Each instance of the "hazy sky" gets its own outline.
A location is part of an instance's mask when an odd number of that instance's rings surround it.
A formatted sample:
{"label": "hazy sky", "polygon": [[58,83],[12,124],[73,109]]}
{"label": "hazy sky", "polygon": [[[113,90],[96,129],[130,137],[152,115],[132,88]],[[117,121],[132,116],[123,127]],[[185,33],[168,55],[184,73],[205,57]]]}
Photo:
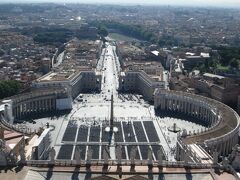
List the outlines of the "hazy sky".
{"label": "hazy sky", "polygon": [[67,3],[73,2],[76,3],[101,3],[128,4],[151,4],[170,5],[180,5],[203,6],[212,6],[235,7],[240,7],[240,0],[0,0],[0,2],[5,3],[24,2],[48,2]]}

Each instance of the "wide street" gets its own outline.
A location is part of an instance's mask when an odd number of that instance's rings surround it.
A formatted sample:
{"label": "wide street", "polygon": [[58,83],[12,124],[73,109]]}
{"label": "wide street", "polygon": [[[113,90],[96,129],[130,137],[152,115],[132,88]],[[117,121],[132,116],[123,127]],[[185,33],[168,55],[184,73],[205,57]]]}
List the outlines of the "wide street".
{"label": "wide street", "polygon": [[106,52],[104,58],[102,72],[103,77],[102,78],[102,83],[101,94],[106,96],[109,101],[111,94],[113,94],[115,98],[117,96],[118,82],[118,74],[117,70],[120,67],[116,68],[117,64],[119,65],[120,64],[115,61],[118,60],[114,58],[114,51],[113,46],[108,43],[106,45],[106,49],[102,50]]}

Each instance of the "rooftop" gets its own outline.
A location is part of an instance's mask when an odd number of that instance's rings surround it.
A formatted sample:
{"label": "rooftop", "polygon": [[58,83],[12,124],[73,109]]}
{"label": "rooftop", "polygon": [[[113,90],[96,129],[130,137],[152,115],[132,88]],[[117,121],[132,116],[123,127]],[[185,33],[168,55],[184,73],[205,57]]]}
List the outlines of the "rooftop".
{"label": "rooftop", "polygon": [[76,74],[75,70],[71,70],[73,71],[69,71],[55,72],[51,72],[47,74],[44,76],[40,77],[37,81],[39,82],[54,81],[60,81],[67,80],[75,74]]}
{"label": "rooftop", "polygon": [[225,77],[223,76],[213,74],[209,73],[204,73],[203,76],[212,78],[225,79]]}

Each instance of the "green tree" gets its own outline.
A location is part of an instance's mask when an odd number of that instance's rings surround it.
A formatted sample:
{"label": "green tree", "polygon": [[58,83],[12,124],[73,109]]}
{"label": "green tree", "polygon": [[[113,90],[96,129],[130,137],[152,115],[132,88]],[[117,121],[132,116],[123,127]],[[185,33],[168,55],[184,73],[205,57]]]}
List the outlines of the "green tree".
{"label": "green tree", "polygon": [[0,81],[0,99],[8,97],[16,94],[20,91],[20,86],[21,88],[20,82],[13,80],[9,80],[11,81]]}
{"label": "green tree", "polygon": [[99,22],[97,21],[94,21],[90,22],[90,25],[98,27],[98,34],[103,36],[107,36],[108,35],[107,28],[117,30],[117,32],[118,32],[124,35],[129,36],[142,40],[154,42],[157,42],[157,36],[152,32],[139,25],[123,24],[119,22],[109,21],[103,21]]}
{"label": "green tree", "polygon": [[108,32],[107,28],[103,25],[99,25],[98,30],[98,34],[103,37],[104,37],[108,36]]}
{"label": "green tree", "polygon": [[239,67],[240,62],[239,64],[239,62],[240,61],[235,58],[233,58],[230,62],[229,64],[231,68],[235,68],[238,69]]}

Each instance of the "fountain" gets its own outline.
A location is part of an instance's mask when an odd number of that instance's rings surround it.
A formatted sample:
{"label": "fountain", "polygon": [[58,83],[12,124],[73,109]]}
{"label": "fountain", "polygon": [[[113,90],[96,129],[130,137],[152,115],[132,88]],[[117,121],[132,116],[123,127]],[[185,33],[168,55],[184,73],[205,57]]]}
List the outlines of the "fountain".
{"label": "fountain", "polygon": [[173,123],[173,126],[168,127],[168,130],[172,132],[176,133],[182,130],[178,127],[177,127],[176,123]]}

